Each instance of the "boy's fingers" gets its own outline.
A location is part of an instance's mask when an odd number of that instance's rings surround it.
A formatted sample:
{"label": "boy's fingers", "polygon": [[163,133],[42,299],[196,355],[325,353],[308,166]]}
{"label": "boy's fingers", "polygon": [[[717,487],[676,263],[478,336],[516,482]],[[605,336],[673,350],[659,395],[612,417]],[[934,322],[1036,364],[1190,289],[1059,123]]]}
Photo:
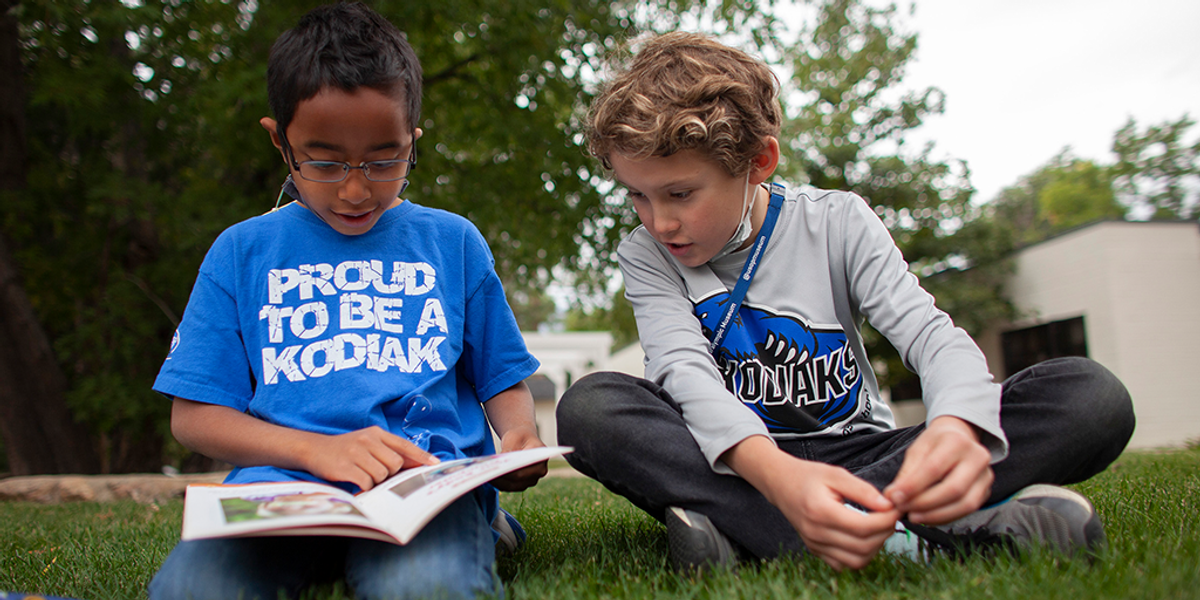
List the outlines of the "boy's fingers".
{"label": "boy's fingers", "polygon": [[403,463],[400,468],[404,468],[433,465],[440,463],[440,459],[424,450],[407,440],[398,436],[392,435],[388,435],[383,438],[386,445],[397,454],[403,458]]}
{"label": "boy's fingers", "polygon": [[[968,485],[975,486],[974,481],[982,477],[990,459],[990,454],[979,441],[978,434],[970,424],[955,417],[938,417],[916,439],[908,449],[896,478],[885,490],[885,495],[905,512],[909,512],[916,498],[925,496],[927,491],[956,476],[961,479],[951,484],[960,494],[966,491]],[[928,506],[928,501],[923,501],[924,506]],[[964,484],[963,477],[969,481]]]}
{"label": "boy's fingers", "polygon": [[406,460],[404,456],[397,451],[393,450],[388,444],[384,443],[376,447],[373,447],[371,451],[371,458],[374,462],[370,464],[367,468],[377,484],[388,477],[404,468]]}
{"label": "boy's fingers", "polygon": [[374,487],[375,483],[374,479],[365,471],[361,469],[356,469],[346,478],[349,483],[355,484],[362,491],[366,491]]}
{"label": "boy's fingers", "polygon": [[912,501],[908,509],[910,518],[917,522],[935,524],[945,523],[966,515],[981,506],[990,493],[994,475],[987,465],[980,471],[969,465],[963,465],[943,481]]}
{"label": "boy's fingers", "polygon": [[894,508],[894,503],[882,494],[875,487],[863,480],[847,473],[847,477],[841,479],[837,484],[837,492],[841,494],[843,499],[860,505],[869,511],[876,513],[883,511],[888,511]]}
{"label": "boy's fingers", "polygon": [[907,506],[953,471],[957,464],[955,455],[930,451],[928,440],[918,439],[906,453],[899,472],[891,484],[885,488],[884,493],[893,503],[907,512]]}
{"label": "boy's fingers", "polygon": [[832,535],[844,535],[862,539],[872,538],[882,535],[884,540],[894,530],[894,525],[901,515],[898,511],[890,510],[875,512],[865,512],[853,507],[843,505],[836,522],[829,529]]}
{"label": "boy's fingers", "polygon": [[533,464],[493,480],[493,485],[502,491],[506,491],[513,492],[522,491],[536,484],[536,482],[546,475],[548,471],[548,461]]}
{"label": "boy's fingers", "polygon": [[929,451],[925,444],[918,447],[916,443],[907,456],[895,481],[885,489],[885,494],[913,519],[920,522],[945,522],[965,515],[978,507],[990,492],[993,475],[989,465],[990,455],[980,444],[964,444],[953,438],[945,440],[937,452]]}
{"label": "boy's fingers", "polygon": [[859,569],[866,565],[882,546],[891,533],[892,529],[890,525],[886,531],[869,535],[859,535],[838,531],[829,531],[825,533],[823,541],[814,540],[808,541],[809,550],[816,554],[837,570],[845,568]]}

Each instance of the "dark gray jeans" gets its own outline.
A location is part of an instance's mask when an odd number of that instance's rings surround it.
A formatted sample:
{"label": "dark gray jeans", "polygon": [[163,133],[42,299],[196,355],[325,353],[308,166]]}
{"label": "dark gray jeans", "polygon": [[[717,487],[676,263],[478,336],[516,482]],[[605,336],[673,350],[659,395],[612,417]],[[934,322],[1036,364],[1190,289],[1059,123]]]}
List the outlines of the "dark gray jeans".
{"label": "dark gray jeans", "polygon": [[[707,515],[721,531],[756,556],[769,559],[782,553],[804,551],[798,535],[785,517],[754,488],[739,477],[714,473],[685,425],[679,406],[664,389],[650,381],[622,374],[604,372],[584,377],[565,392],[557,409],[558,443],[576,448],[566,459],[573,467],[605,485],[661,521],[666,507],[679,506]],[[1002,383],[1001,422],[1010,444],[1009,456],[993,466],[995,478],[989,503],[999,501],[1034,483],[1067,484],[1083,481],[1106,468],[1124,449],[1134,429],[1135,419],[1129,394],[1122,383],[1104,367],[1086,358],[1061,358],[1039,363],[1014,375]],[[778,441],[779,448],[799,458],[841,466],[882,490],[898,472],[908,445],[924,430],[924,424],[896,430],[836,437]]]}

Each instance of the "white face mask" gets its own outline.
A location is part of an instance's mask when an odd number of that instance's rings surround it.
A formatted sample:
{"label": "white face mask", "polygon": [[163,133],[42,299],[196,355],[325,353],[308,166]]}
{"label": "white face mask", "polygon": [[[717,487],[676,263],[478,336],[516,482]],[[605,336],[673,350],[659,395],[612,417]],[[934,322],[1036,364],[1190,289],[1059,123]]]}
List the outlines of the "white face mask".
{"label": "white face mask", "polygon": [[748,171],[745,184],[742,215],[738,226],[729,240],[709,261],[717,260],[728,255],[736,250],[749,239],[752,231],[751,215],[754,202],[758,195],[750,193],[757,190],[749,185],[750,172]]}

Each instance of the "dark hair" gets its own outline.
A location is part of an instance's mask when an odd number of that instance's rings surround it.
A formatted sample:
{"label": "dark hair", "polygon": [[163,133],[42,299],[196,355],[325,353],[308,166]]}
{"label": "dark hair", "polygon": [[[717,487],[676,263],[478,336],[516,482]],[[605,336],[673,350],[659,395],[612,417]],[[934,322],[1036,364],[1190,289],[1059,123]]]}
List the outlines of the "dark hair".
{"label": "dark hair", "polygon": [[268,100],[281,134],[285,132],[300,102],[313,97],[326,87],[336,87],[349,92],[361,87],[367,87],[391,95],[403,94],[409,126],[415,129],[420,117],[422,86],[422,70],[415,53],[403,33],[383,17],[363,4],[357,2],[332,4],[316,8],[302,17],[296,26],[280,35],[271,49],[267,73]]}

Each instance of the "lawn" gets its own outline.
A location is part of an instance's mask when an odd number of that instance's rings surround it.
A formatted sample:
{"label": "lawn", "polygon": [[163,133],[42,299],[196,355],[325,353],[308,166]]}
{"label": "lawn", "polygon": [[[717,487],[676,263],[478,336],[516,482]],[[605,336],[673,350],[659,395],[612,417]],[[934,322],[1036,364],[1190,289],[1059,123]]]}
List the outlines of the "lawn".
{"label": "lawn", "polygon": [[[500,559],[499,568],[510,598],[1007,598],[1024,600],[1028,598],[1200,598],[1200,448],[1162,453],[1127,453],[1108,471],[1077,488],[1090,496],[1106,522],[1109,551],[1096,563],[1041,554],[1020,557],[972,558],[962,562],[943,560],[925,566],[894,558],[879,558],[861,572],[836,573],[813,558],[746,565],[736,570],[691,577],[678,576],[667,569],[665,531],[658,523],[588,479],[553,477],[524,493],[504,496],[503,504],[520,519],[530,533],[528,544],[517,554]],[[155,506],[129,502],[108,504],[79,503],[51,506],[22,503],[0,503],[0,588],[93,600],[144,598],[144,586],[178,538],[181,502]],[[313,598],[333,600],[348,597],[337,587],[310,594]]]}

